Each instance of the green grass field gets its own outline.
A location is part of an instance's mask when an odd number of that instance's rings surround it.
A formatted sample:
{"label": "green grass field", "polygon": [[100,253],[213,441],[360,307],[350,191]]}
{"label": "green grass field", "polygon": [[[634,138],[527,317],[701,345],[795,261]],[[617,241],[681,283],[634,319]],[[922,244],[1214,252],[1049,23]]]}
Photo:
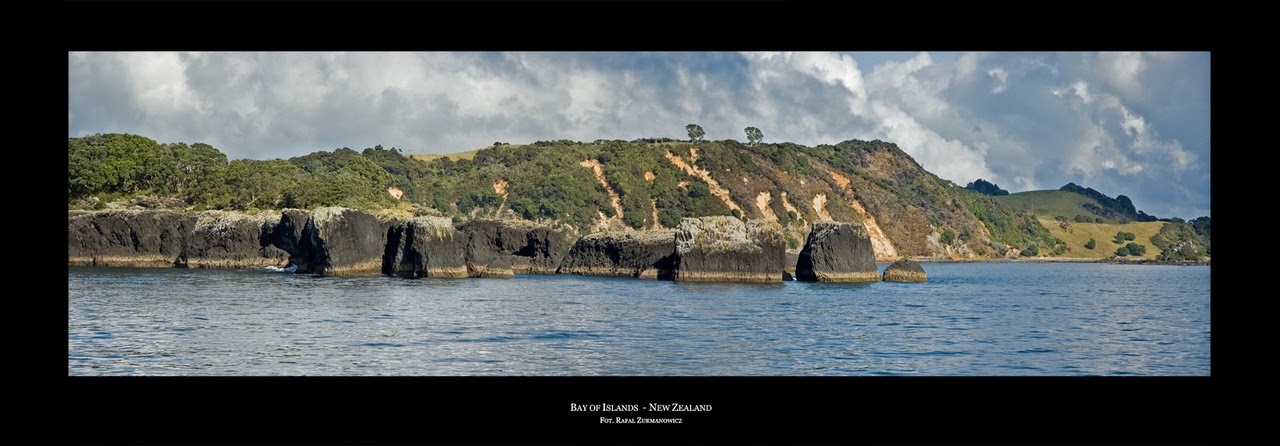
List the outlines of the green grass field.
{"label": "green grass field", "polygon": [[462,159],[473,159],[475,155],[481,148],[469,151],[444,154],[409,154],[408,156],[412,158],[427,162],[429,162],[439,158],[448,157],[455,160]]}
{"label": "green grass field", "polygon": [[[1064,216],[1073,221],[1074,217],[1078,215],[1085,215],[1091,218],[1100,217],[1090,212],[1081,206],[1086,203],[1096,206],[1100,205],[1096,200],[1076,193],[1054,190],[1047,190],[1043,191],[1030,191],[1001,196],[992,197],[998,202],[1019,211],[1026,212],[1038,217],[1046,217],[1051,220],[1056,216]],[[1104,218],[1104,222],[1115,223],[1115,221]]]}
{"label": "green grass field", "polygon": [[[1121,244],[1112,243],[1116,233],[1122,231],[1135,233],[1135,242],[1146,247],[1145,255],[1139,257],[1150,259],[1154,258],[1162,251],[1151,242],[1151,237],[1157,234],[1164,222],[1132,222],[1124,224],[1108,223],[1083,223],[1069,222],[1069,229],[1062,229],[1060,222],[1052,218],[1038,217],[1039,222],[1047,228],[1054,237],[1062,239],[1071,249],[1059,257],[1082,258],[1104,258],[1113,256]],[[1092,251],[1083,246],[1090,238],[1094,238],[1096,246]]]}

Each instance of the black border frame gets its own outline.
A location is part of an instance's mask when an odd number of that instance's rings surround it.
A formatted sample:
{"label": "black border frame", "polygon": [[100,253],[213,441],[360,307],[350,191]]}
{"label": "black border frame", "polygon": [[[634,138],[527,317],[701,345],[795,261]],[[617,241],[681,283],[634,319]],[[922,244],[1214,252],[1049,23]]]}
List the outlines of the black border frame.
{"label": "black border frame", "polygon": [[[74,444],[875,444],[1213,444],[1231,410],[1224,408],[1223,325],[1220,305],[1218,346],[1210,377],[984,378],[605,377],[453,378],[119,378],[66,376],[61,356],[50,354],[50,374],[61,398],[37,404],[51,420],[65,425],[64,442]],[[259,2],[89,3],[67,2],[48,31],[65,37],[63,51],[49,51],[51,64],[71,50],[732,50],[830,50],[834,49],[931,50],[1152,49],[1214,51],[1219,80],[1227,57],[1208,36],[1190,27],[1164,28],[1164,23],[1187,24],[1213,21],[1212,11],[1135,25],[1150,10],[1113,10],[1093,16],[1070,15],[1067,11],[1036,19],[1008,20],[977,5],[954,5],[933,9],[926,19],[916,5],[857,6],[859,14],[849,15],[831,5],[794,2],[727,3],[569,2],[484,2],[469,4],[442,2]],[[635,402],[669,399],[713,404],[714,412],[688,415],[685,425],[611,426],[595,423],[595,414],[569,413],[570,401]],[[1230,258],[1230,243],[1220,243],[1220,258]],[[460,36],[452,27],[459,24],[472,31]],[[62,314],[55,300],[47,314]],[[1222,99],[1224,82],[1214,82]],[[1112,42],[1112,31],[1125,37]]]}

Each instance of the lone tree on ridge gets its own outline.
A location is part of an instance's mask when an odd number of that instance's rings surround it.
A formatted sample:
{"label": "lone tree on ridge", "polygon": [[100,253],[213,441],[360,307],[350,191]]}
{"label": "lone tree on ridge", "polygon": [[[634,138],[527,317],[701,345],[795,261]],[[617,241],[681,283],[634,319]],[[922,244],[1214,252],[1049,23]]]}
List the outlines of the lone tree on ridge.
{"label": "lone tree on ridge", "polygon": [[686,129],[690,138],[691,142],[696,142],[701,141],[705,134],[703,130],[698,124],[690,124],[686,125]]}

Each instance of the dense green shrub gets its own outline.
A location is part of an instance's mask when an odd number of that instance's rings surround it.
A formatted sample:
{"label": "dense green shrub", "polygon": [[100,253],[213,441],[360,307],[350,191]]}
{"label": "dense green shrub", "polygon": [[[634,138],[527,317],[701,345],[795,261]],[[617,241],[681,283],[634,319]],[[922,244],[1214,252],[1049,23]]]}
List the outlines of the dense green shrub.
{"label": "dense green shrub", "polygon": [[1136,256],[1140,256],[1145,255],[1145,246],[1131,242],[1126,245],[1126,247],[1130,255]]}
{"label": "dense green shrub", "polygon": [[702,198],[711,196],[710,190],[706,183],[698,181],[699,182],[692,182],[688,187],[687,193],[690,198]]}
{"label": "dense green shrub", "polygon": [[1113,243],[1122,244],[1126,241],[1130,241],[1135,240],[1136,236],[1133,232],[1118,231],[1113,240]]}
{"label": "dense green shrub", "polygon": [[964,188],[970,190],[987,195],[995,196],[1008,195],[1008,191],[1000,188],[995,184],[982,179],[978,179],[967,184]]}
{"label": "dense green shrub", "polygon": [[945,228],[942,232],[940,238],[942,244],[946,245],[950,245],[956,238],[956,232],[949,228]]}
{"label": "dense green shrub", "polygon": [[222,175],[227,166],[226,156],[208,144],[196,143],[189,146],[184,143],[160,144],[148,138],[126,134],[99,134],[68,139],[68,194],[70,201],[104,193],[127,195],[142,193],[181,198],[189,204],[199,200]]}

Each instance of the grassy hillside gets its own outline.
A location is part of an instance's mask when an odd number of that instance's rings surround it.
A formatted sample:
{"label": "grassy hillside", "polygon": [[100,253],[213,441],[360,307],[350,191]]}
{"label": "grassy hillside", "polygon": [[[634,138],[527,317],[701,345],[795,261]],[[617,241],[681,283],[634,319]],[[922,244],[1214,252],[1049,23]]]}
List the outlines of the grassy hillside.
{"label": "grassy hillside", "polygon": [[466,159],[473,159],[475,155],[480,149],[462,152],[443,154],[409,154],[408,157],[425,162],[435,161],[434,160],[446,157],[452,158],[453,160]]}
{"label": "grassy hillside", "polygon": [[501,145],[448,155],[408,155],[379,146],[358,151],[342,148],[281,160],[228,160],[210,145],[161,144],[141,136],[111,134],[69,139],[69,204],[71,208],[101,207],[104,202],[145,195],[170,197],[190,208],[247,210],[336,206],[451,216],[457,221],[483,217],[506,217],[569,225],[582,233],[677,226],[682,218],[721,215],[778,221],[784,228],[790,249],[800,248],[811,222],[823,219],[866,223],[878,256],[992,257],[1030,247],[1051,248],[1054,240],[1039,222],[989,197],[965,190],[928,172],[892,142],[852,140],[813,147],[782,143],[748,145],[732,140],[689,142],[658,138],[636,140],[540,141],[523,145]]}
{"label": "grassy hillside", "polygon": [[[1052,220],[1057,216],[1063,216],[1074,222],[1074,218],[1078,215],[1083,215],[1091,219],[1102,217],[1083,207],[1084,203],[1099,206],[1098,200],[1071,192],[1055,190],[1043,190],[1041,191],[1030,191],[991,197],[998,202],[1013,209],[1039,217],[1044,217]],[[1115,221],[1102,218],[1105,223],[1116,223]]]}
{"label": "grassy hillside", "polygon": [[[1150,239],[1161,231],[1164,222],[1132,222],[1123,224],[1107,223],[1088,223],[1066,222],[1065,229],[1062,222],[1049,218],[1039,217],[1040,223],[1048,229],[1051,235],[1064,241],[1069,248],[1061,257],[1083,258],[1104,258],[1114,256],[1116,249],[1123,245],[1112,243],[1116,233],[1121,231],[1135,233],[1135,242],[1146,247],[1146,253],[1139,258],[1155,259],[1162,251]],[[1083,247],[1090,238],[1095,240],[1095,248],[1091,250]]]}

